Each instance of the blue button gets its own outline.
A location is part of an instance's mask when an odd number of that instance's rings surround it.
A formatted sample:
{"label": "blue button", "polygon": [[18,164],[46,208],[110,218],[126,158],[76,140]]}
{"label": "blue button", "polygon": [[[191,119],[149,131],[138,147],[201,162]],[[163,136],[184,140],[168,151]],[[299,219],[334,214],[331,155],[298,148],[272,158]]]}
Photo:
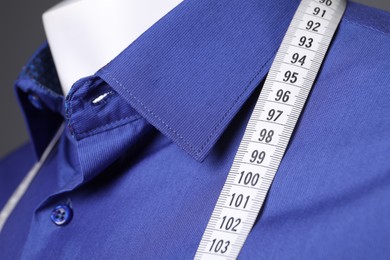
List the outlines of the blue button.
{"label": "blue button", "polygon": [[68,224],[72,219],[73,215],[73,212],[71,208],[67,205],[57,205],[52,211],[51,215],[51,219],[56,225],[61,226]]}
{"label": "blue button", "polygon": [[38,95],[32,93],[28,95],[28,98],[32,105],[36,108],[40,110],[42,110],[44,107],[41,101],[41,100]]}

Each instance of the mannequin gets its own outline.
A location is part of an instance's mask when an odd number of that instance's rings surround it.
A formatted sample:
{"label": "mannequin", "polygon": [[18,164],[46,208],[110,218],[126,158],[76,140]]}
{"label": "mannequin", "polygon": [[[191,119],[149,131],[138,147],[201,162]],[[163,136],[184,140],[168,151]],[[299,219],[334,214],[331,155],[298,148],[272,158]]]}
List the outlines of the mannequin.
{"label": "mannequin", "polygon": [[45,30],[63,90],[64,96],[68,93],[74,82],[83,77],[91,75],[110,61],[156,22],[181,2],[182,0],[75,0],[66,0],[46,11],[43,15],[43,22]]}

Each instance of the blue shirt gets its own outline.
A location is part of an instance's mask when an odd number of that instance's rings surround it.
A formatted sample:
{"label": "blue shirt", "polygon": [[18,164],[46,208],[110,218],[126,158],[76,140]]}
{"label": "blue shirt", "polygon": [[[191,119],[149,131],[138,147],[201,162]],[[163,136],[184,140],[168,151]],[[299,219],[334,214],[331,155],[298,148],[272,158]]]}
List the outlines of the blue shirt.
{"label": "blue shirt", "polygon": [[[48,46],[43,45],[24,68],[16,83],[16,91],[25,115],[32,141],[0,161],[0,209],[4,206],[9,197],[45,148],[62,122],[66,123],[66,129],[58,144],[9,218],[0,236],[0,259],[192,259],[195,253],[231,165],[248,120],[272,61],[299,1],[263,1],[255,0],[235,1],[187,0],[178,6],[150,28],[118,56],[94,75],[78,80],[64,99]],[[265,205],[240,254],[240,259],[387,259],[390,255],[390,115],[390,17],[388,13],[349,2],[345,13],[268,195]],[[65,226],[52,220],[53,210],[59,205],[67,205],[73,216]]]}

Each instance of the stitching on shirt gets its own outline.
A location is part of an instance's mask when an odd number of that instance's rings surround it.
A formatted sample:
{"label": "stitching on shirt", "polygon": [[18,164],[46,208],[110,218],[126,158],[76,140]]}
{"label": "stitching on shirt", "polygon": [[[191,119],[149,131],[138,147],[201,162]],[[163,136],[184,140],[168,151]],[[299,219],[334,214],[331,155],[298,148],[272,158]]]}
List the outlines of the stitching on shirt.
{"label": "stitching on shirt", "polygon": [[[77,92],[80,88],[80,87],[76,89],[75,86],[73,86],[67,96],[65,102],[65,118],[68,119],[68,123],[67,125],[70,132],[73,137],[77,137],[77,133],[73,127],[73,108],[72,104],[74,100],[74,97]],[[92,81],[90,78],[83,83],[81,87],[91,83]]]}
{"label": "stitching on shirt", "polygon": [[[59,94],[48,88],[43,85],[35,79],[34,80],[33,76],[28,73],[25,75],[30,77],[21,77],[17,80],[28,81],[32,81],[37,88],[45,94],[47,94],[55,98],[56,99],[60,99],[61,97]],[[31,89],[31,87],[28,88]]]}
{"label": "stitching on shirt", "polygon": [[81,139],[88,136],[100,133],[101,130],[106,130],[106,128],[109,128],[110,130],[115,129],[115,128],[137,120],[141,118],[141,116],[139,115],[134,115],[126,117],[117,120],[98,127],[83,132],[77,133],[75,130],[75,134]]}
{"label": "stitching on shirt", "polygon": [[356,25],[373,31],[380,33],[387,36],[390,36],[390,33],[387,33],[371,26],[369,26],[355,22],[356,21],[352,21],[344,17],[343,20],[345,20],[345,21]]}
{"label": "stitching on shirt", "polygon": [[[139,115],[134,115],[125,117],[114,121],[83,132],[78,132],[74,127],[73,129],[74,124],[73,115],[73,109],[72,102],[74,101],[74,97],[77,92],[80,88],[76,89],[72,89],[67,98],[66,103],[66,118],[70,119],[69,120],[68,123],[68,127],[71,132],[71,134],[75,136],[77,139],[81,139],[88,136],[88,135],[92,135],[96,133],[99,133],[100,130],[103,130],[107,128],[115,128],[119,126],[123,125],[129,122],[135,121],[142,117]],[[81,86],[90,85],[92,81],[92,80],[88,80]]]}
{"label": "stitching on shirt", "polygon": [[181,135],[174,129],[169,126],[166,122],[159,117],[151,110],[144,105],[142,101],[141,101],[131,93],[130,92],[126,87],[125,88],[121,82],[120,82],[107,71],[103,69],[101,70],[106,74],[113,80],[133,98],[138,103],[149,113],[155,118],[159,121],[173,133],[185,142],[186,145],[194,152],[195,152],[195,148]]}
{"label": "stitching on shirt", "polygon": [[209,142],[221,124],[228,115],[233,108],[236,104],[241,98],[244,94],[249,88],[249,87],[258,76],[263,70],[264,68],[269,62],[276,53],[275,51],[272,56],[265,62],[256,74],[250,81],[245,88],[237,97],[234,101],[233,103],[214,128],[206,140],[200,148],[198,149],[197,154],[201,153],[201,152],[204,148]]}
{"label": "stitching on shirt", "polygon": [[249,82],[244,89],[237,97],[233,102],[233,103],[219,121],[217,125],[215,126],[210,134],[206,140],[198,150],[194,150],[196,149],[180,134],[176,130],[172,128],[151,110],[148,108],[136,97],[120,82],[107,71],[103,68],[102,71],[118,84],[123,89],[136,101],[155,118],[159,121],[166,127],[174,134],[184,141],[187,146],[191,149],[191,151],[195,152],[196,158],[199,158],[200,153],[202,152],[205,147],[210,141],[221,124],[224,120],[230,113],[233,108],[245,93],[249,87],[262,71],[276,53],[275,51],[271,56],[261,67],[254,76]]}

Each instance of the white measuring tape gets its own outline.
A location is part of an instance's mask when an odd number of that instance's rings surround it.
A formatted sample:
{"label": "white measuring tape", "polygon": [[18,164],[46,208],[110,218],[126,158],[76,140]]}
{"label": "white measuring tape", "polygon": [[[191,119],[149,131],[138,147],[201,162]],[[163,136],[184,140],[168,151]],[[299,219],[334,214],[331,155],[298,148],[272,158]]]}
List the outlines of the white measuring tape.
{"label": "white measuring tape", "polygon": [[330,43],[346,7],[346,0],[302,0],[292,20],[272,65],[246,129],[228,176],[198,248],[194,259],[236,259],[252,228],[265,199],[285,151],[290,138],[320,67]]}

